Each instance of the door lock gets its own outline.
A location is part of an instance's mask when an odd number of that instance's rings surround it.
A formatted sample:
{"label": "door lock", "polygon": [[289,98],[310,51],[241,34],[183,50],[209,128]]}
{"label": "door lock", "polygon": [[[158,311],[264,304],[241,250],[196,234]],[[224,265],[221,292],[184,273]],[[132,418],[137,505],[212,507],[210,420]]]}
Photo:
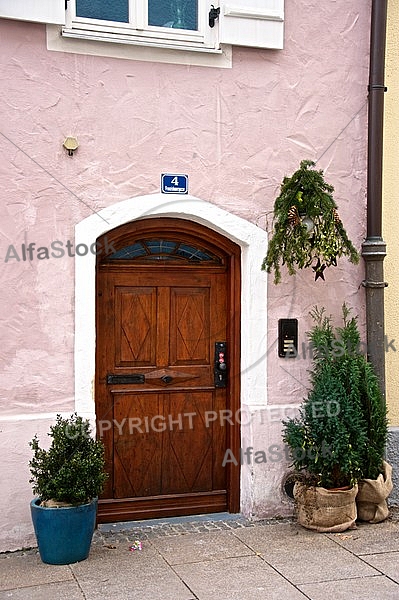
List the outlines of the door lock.
{"label": "door lock", "polygon": [[215,345],[214,373],[214,384],[216,388],[225,388],[227,385],[227,374],[226,349],[226,342],[216,342]]}

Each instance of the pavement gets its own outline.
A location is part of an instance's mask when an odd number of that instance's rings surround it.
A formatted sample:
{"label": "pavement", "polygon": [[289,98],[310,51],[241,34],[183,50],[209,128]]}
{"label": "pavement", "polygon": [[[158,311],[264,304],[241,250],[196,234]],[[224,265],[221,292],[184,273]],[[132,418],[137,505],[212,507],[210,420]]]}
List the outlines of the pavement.
{"label": "pavement", "polygon": [[[127,599],[148,600],[327,600],[399,600],[399,512],[391,513],[389,519],[379,524],[359,523],[356,528],[339,534],[323,534],[305,530],[292,519],[269,520],[257,522],[249,521],[238,515],[214,515],[103,525],[96,530],[88,560],[63,566],[48,565],[41,562],[37,548],[0,554],[0,599],[59,600],[123,600]],[[141,543],[141,549],[131,550],[137,540]]]}

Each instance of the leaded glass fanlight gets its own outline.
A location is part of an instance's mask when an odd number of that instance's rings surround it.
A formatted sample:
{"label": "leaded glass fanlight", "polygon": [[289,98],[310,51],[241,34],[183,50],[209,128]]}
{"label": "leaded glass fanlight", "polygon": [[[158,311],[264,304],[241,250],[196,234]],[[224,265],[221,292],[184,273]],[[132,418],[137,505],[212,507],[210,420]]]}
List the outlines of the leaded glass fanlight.
{"label": "leaded glass fanlight", "polygon": [[107,261],[135,261],[139,262],[148,261],[163,261],[167,262],[176,261],[189,263],[214,264],[221,264],[221,259],[207,249],[193,246],[182,241],[178,241],[167,239],[146,239],[144,240],[137,240],[119,249],[115,252],[107,257]]}

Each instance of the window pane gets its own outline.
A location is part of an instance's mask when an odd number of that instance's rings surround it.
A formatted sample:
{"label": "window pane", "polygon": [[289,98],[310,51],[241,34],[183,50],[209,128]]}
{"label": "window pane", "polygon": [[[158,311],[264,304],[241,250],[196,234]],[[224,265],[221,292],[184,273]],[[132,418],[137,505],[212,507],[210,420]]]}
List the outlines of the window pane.
{"label": "window pane", "polygon": [[95,19],[122,22],[129,22],[128,0],[76,0],[76,13],[78,17],[83,17]]}
{"label": "window pane", "polygon": [[151,26],[156,26],[192,30],[198,30],[198,21],[197,17],[198,9],[198,0],[148,0],[148,24]]}
{"label": "window pane", "polygon": [[181,256],[193,261],[205,261],[214,260],[215,257],[197,248],[194,248],[188,245],[184,244],[180,244],[180,245],[176,253],[179,256]]}
{"label": "window pane", "polygon": [[141,242],[137,242],[133,244],[125,247],[111,254],[108,258],[115,260],[123,259],[127,260],[146,255],[146,250]]}
{"label": "window pane", "polygon": [[106,258],[106,260],[124,260],[153,261],[157,260],[166,261],[180,261],[192,263],[199,263],[204,262],[216,264],[221,264],[221,260],[212,253],[207,250],[192,246],[185,243],[171,240],[159,239],[151,239],[149,240],[142,240],[134,242],[118,250]]}
{"label": "window pane", "polygon": [[149,250],[152,254],[168,254],[172,253],[175,249],[178,243],[172,241],[158,240],[147,240],[146,245]]}

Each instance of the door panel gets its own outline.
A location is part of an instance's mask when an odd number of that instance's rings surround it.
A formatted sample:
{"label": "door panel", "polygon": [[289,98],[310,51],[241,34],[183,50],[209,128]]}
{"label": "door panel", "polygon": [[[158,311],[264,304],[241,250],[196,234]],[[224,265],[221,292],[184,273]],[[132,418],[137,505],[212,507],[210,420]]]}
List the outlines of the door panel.
{"label": "door panel", "polygon": [[156,314],[157,296],[155,287],[115,287],[115,367],[145,366],[156,365],[156,330],[154,326],[156,322]]}
{"label": "door panel", "polygon": [[176,365],[205,364],[209,365],[210,361],[209,356],[209,334],[210,312],[209,288],[206,287],[202,288],[171,288],[171,302],[170,353],[170,364]]}
{"label": "door panel", "polygon": [[213,455],[212,432],[205,424],[201,417],[206,411],[211,411],[213,406],[212,397],[212,392],[178,392],[168,395],[166,402],[166,413],[168,418],[166,423],[164,452],[162,468],[162,493],[166,494],[208,491],[213,490],[213,478],[212,459]]}
{"label": "door panel", "polygon": [[119,498],[161,495],[162,439],[158,432],[158,421],[156,417],[163,413],[163,399],[162,394],[137,394],[128,393],[113,395],[113,411],[114,459],[114,497]]}
{"label": "door panel", "polygon": [[[216,340],[234,344],[232,332],[238,332],[232,325],[233,318],[230,273],[225,264],[203,269],[197,265],[181,268],[169,264],[161,268],[155,263],[144,266],[103,264],[97,269],[97,355],[96,404],[98,432],[106,447],[106,468],[110,476],[99,504],[99,522],[203,512],[238,510],[239,465],[223,467],[223,459],[227,448],[234,450],[239,444],[239,431],[232,421],[223,420],[220,416],[238,405],[237,361],[228,367],[235,375],[233,383],[225,388],[214,388],[214,347]],[[230,353],[233,358],[238,355],[235,351]],[[121,381],[120,376],[130,376]]]}

